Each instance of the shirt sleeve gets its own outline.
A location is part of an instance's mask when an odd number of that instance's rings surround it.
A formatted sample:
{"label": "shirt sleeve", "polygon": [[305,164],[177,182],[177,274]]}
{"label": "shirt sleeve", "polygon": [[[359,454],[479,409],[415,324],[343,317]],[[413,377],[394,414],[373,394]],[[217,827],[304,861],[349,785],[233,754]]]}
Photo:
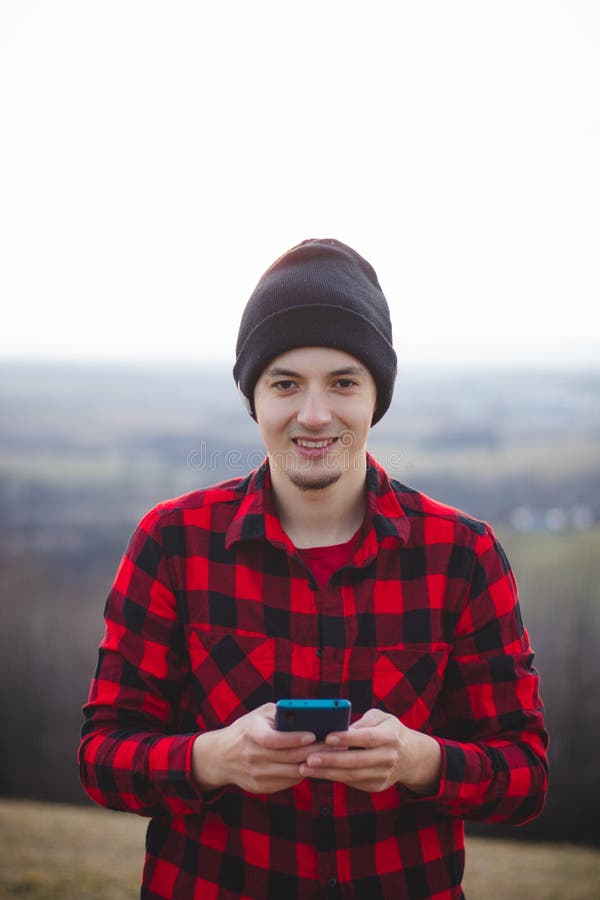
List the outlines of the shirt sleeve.
{"label": "shirt sleeve", "polygon": [[84,719],[78,756],[82,783],[89,796],[100,805],[150,816],[162,814],[179,815],[198,813],[210,795],[203,794],[191,779],[191,753],[196,733],[178,733],[178,710],[188,673],[188,662],[175,594],[171,587],[166,557],[161,542],[158,511],[151,511],[140,523],[119,566],[105,609],[105,632],[100,645],[98,665],[91,684],[88,702],[83,708]]}
{"label": "shirt sleeve", "polygon": [[427,799],[438,803],[455,815],[468,819],[499,823],[521,824],[536,816],[542,810],[547,790],[547,736],[543,721],[543,708],[539,693],[539,676],[533,665],[533,653],[520,614],[516,582],[503,550],[490,529],[478,537],[469,597],[457,623],[453,650],[449,660],[441,704],[443,723],[435,735],[442,749],[442,768],[438,792]]}

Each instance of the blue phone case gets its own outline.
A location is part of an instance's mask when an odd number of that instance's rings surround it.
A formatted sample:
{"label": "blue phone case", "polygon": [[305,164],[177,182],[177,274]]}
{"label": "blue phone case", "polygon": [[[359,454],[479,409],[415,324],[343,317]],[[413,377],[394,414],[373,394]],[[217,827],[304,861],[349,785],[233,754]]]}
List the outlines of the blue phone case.
{"label": "blue phone case", "polygon": [[276,710],[276,729],[280,731],[308,731],[314,733],[318,741],[323,741],[328,733],[347,730],[349,725],[351,712],[351,704],[349,700],[333,698],[335,699],[285,699],[277,701]]}

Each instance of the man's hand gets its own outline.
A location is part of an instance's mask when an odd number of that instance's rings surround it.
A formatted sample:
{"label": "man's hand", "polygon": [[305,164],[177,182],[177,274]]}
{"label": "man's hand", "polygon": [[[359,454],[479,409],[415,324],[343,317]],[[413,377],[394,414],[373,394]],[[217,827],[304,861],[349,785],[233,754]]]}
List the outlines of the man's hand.
{"label": "man's hand", "polygon": [[326,737],[326,749],[322,751],[322,745],[310,749],[306,763],[300,764],[300,774],[304,776],[340,782],[368,792],[380,792],[399,782],[416,793],[425,794],[436,792],[441,770],[441,750],[438,742],[429,736],[406,727],[394,716],[377,709],[370,709],[345,732],[332,733]]}
{"label": "man's hand", "polygon": [[289,788],[299,783],[304,777],[299,771],[299,766],[313,749],[325,749],[324,744],[316,744],[315,735],[307,732],[277,732],[274,727],[276,704],[268,703],[243,716],[225,728],[199,734],[194,743],[192,753],[192,776],[202,790],[211,790],[232,784],[252,793],[270,793]]}

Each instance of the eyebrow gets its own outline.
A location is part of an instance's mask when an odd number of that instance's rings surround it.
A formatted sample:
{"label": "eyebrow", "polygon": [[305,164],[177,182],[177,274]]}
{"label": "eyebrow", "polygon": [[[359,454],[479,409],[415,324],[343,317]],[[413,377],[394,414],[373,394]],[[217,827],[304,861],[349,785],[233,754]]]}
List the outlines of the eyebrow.
{"label": "eyebrow", "polygon": [[[303,377],[300,373],[280,367],[272,367],[264,371],[264,375],[268,377],[288,377],[299,378]],[[346,366],[332,371],[328,373],[329,376],[360,375],[366,374],[366,368],[359,366]]]}

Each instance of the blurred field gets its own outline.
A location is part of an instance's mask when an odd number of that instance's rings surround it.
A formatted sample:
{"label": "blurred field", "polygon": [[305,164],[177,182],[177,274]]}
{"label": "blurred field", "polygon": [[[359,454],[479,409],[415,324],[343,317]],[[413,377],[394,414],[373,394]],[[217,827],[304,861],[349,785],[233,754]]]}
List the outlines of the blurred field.
{"label": "blurred field", "polygon": [[[16,801],[0,800],[0,900],[19,898],[26,900],[130,900],[138,896],[146,821],[140,818],[99,809]],[[468,900],[596,900],[600,894],[600,851],[561,844],[537,844],[515,841],[495,841],[470,837],[467,848],[467,867],[464,886]]]}

